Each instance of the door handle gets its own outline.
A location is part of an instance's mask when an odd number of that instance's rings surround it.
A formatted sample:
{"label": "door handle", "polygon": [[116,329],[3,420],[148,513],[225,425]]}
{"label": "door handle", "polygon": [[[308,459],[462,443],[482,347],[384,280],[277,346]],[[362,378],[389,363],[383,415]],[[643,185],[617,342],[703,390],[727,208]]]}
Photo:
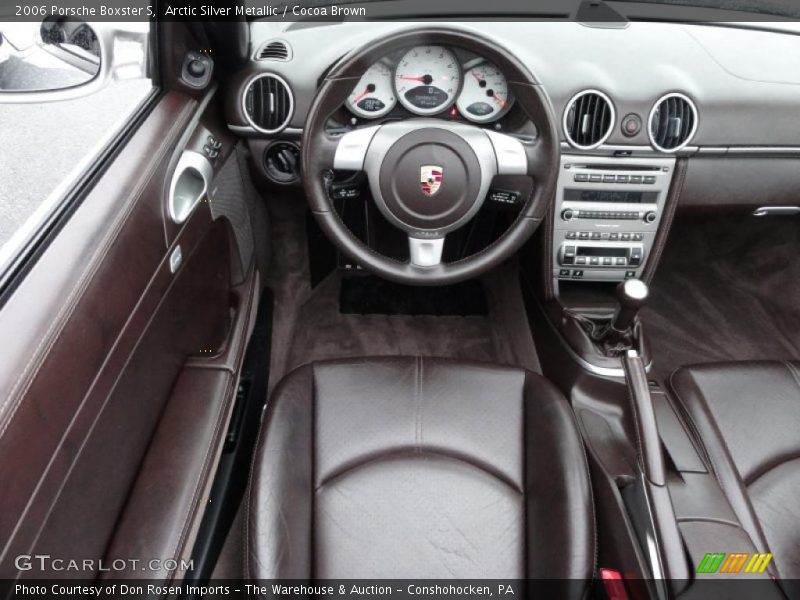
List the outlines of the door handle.
{"label": "door handle", "polygon": [[192,151],[184,151],[179,160],[172,177],[169,190],[168,205],[168,212],[171,219],[177,224],[184,223],[195,207],[206,194],[213,178],[213,168],[211,164],[202,154]]}

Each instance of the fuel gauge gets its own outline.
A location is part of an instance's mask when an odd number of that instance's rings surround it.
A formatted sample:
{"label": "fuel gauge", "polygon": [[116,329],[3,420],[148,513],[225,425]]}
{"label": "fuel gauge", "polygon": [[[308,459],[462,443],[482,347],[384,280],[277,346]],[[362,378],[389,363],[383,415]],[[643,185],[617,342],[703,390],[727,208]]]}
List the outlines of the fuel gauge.
{"label": "fuel gauge", "polygon": [[347,100],[347,108],[356,115],[363,118],[371,119],[380,117],[390,112],[396,104],[396,98],[392,83],[392,70],[382,62],[376,62],[366,71]]}

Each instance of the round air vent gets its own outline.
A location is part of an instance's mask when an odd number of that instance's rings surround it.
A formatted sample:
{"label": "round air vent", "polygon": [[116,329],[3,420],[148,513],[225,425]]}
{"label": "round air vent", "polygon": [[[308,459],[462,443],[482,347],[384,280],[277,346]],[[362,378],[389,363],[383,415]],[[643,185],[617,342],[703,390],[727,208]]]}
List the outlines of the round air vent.
{"label": "round air vent", "polygon": [[685,95],[678,93],[670,93],[659,99],[654,105],[649,117],[648,128],[651,144],[658,150],[664,152],[676,152],[685,146],[693,137],[696,131],[698,122],[697,110],[693,102]]}
{"label": "round air vent", "polygon": [[563,124],[564,132],[570,144],[579,149],[586,150],[595,148],[602,144],[612,132],[615,120],[615,112],[613,104],[607,95],[597,90],[585,90],[572,97],[568,104],[564,113]]}
{"label": "round air vent", "polygon": [[245,88],[242,100],[243,111],[250,125],[259,132],[270,134],[277,133],[286,127],[292,117],[294,106],[294,100],[291,90],[285,80],[274,74],[260,74],[251,79]]}

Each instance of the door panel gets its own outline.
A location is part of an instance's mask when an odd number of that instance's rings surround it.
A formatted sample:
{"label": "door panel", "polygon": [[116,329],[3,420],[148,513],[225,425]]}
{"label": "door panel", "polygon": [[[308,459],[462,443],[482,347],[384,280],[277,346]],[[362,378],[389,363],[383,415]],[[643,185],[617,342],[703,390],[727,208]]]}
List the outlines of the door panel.
{"label": "door panel", "polygon": [[[216,369],[220,354],[227,356],[231,341],[246,337],[257,287],[253,261],[239,252],[229,219],[213,216],[207,196],[179,228],[168,219],[165,203],[176,155],[209,133],[224,137],[223,127],[217,124],[213,91],[202,103],[176,91],[162,96],[155,107],[0,310],[0,336],[5,346],[0,368],[0,568],[0,578],[46,577],[47,571],[19,571],[13,562],[17,555],[44,554],[62,558],[103,559],[130,495],[146,464],[159,464],[150,447],[156,431],[175,424],[163,422],[177,409],[169,410],[175,392],[186,407],[185,389],[210,393],[199,405],[197,419],[207,419],[209,410],[219,420],[214,428],[201,428],[196,439],[214,457],[229,415],[241,356],[235,353],[219,374],[230,381],[210,386],[177,385],[187,361]],[[226,143],[214,166],[214,175],[236,158],[232,143]],[[238,266],[243,284],[233,290],[231,264]],[[183,259],[175,274],[170,259],[179,245]],[[204,489],[196,468],[186,485]],[[91,577],[91,572],[58,572],[58,576]],[[214,476],[212,461],[201,470],[204,478]],[[181,488],[174,493],[178,501],[186,491]]]}

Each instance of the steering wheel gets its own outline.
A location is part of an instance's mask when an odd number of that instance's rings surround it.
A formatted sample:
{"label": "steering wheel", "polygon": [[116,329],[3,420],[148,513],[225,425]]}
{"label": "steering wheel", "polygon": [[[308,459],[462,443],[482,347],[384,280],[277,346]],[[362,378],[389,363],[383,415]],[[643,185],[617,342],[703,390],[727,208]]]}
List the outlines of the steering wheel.
{"label": "steering wheel", "polygon": [[[559,159],[559,139],[550,103],[542,87],[522,63],[492,42],[465,31],[435,28],[402,31],[350,53],[324,78],[310,109],[302,140],[303,184],[312,212],[323,231],[344,254],[369,271],[390,280],[411,285],[441,285],[465,280],[491,269],[515,253],[528,240],[546,215],[556,182]],[[523,138],[459,122],[428,118],[416,118],[356,129],[339,136],[325,130],[331,116],[344,103],[364,72],[377,60],[400,49],[425,43],[465,48],[495,64],[506,76],[511,94],[536,129],[536,135]],[[410,260],[403,263],[375,252],[351,233],[336,212],[326,186],[333,169],[365,172],[375,203],[387,220],[408,236]],[[534,179],[533,193],[526,200],[517,219],[497,241],[480,252],[456,262],[443,263],[441,259],[445,236],[468,222],[481,207],[495,175],[527,175]]]}

